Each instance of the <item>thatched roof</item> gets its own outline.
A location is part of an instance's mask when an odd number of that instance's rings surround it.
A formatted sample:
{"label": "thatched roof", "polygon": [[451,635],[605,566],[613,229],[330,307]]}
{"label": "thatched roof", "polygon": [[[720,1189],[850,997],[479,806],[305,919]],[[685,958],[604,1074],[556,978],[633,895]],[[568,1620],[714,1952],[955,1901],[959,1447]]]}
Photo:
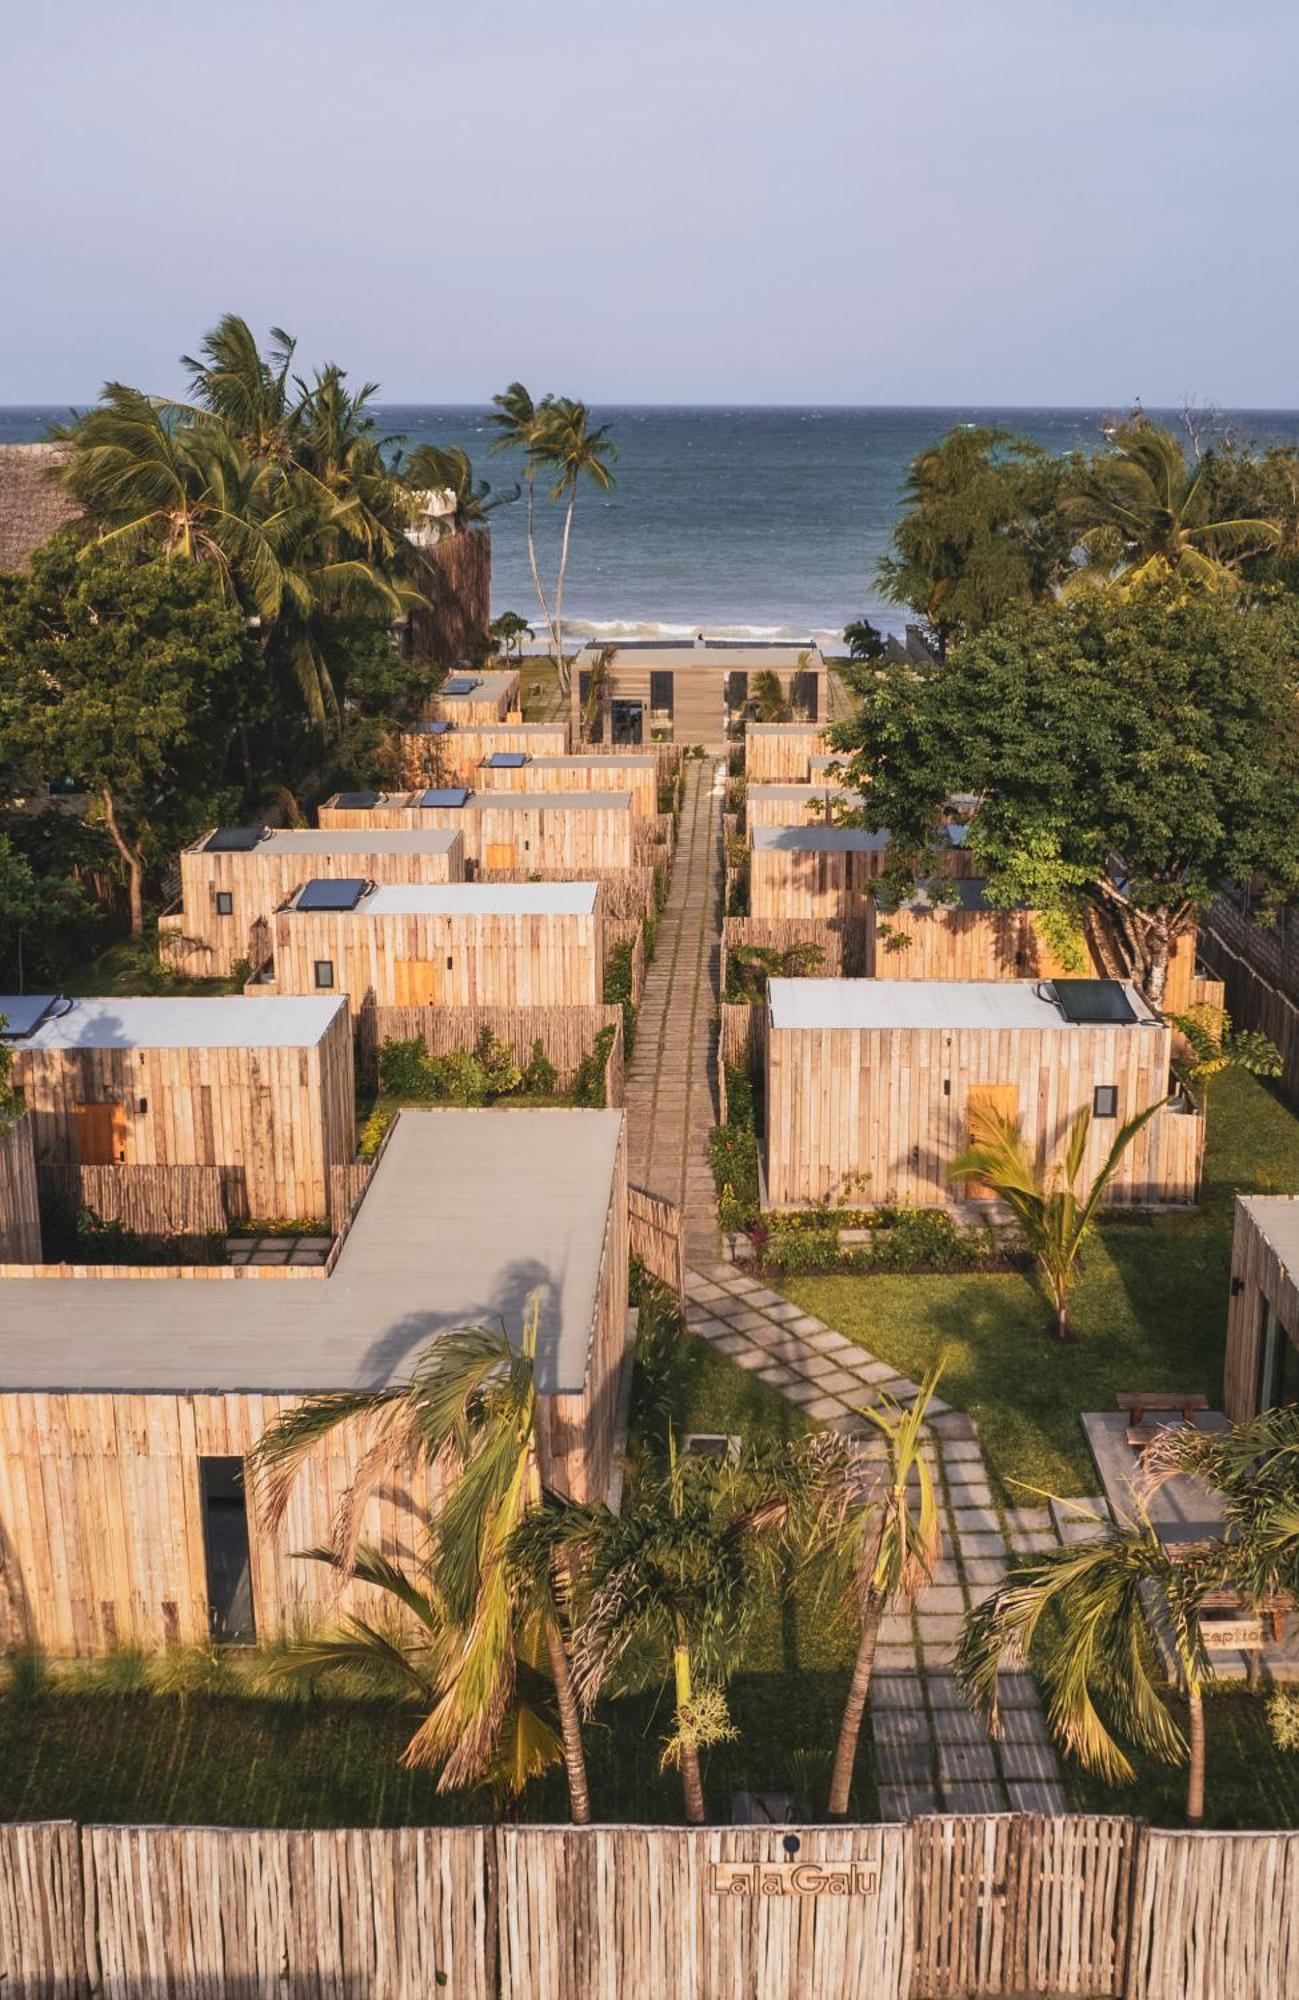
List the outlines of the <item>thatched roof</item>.
{"label": "thatched roof", "polygon": [[52,469],[64,459],[64,448],[58,445],[37,443],[0,445],[0,571],[18,571],[26,567],[34,550],[59,528],[79,516],[78,503],[52,478]]}

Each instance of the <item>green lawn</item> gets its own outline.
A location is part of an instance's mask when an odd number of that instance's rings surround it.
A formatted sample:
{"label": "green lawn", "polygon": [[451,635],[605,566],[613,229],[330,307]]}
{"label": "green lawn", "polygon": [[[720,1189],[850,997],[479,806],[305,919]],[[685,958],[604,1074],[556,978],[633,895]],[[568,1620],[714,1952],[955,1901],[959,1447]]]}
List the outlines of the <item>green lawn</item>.
{"label": "green lawn", "polygon": [[61,977],[58,990],[69,996],[112,996],[131,997],[160,995],[201,996],[241,993],[242,983],[232,978],[188,979],[159,962],[156,932],[150,927],[139,941],[119,940],[93,959]]}
{"label": "green lawn", "polygon": [[1204,1201],[1198,1213],[1149,1222],[1115,1221],[1102,1225],[1089,1248],[1075,1303],[1076,1344],[1061,1345],[1048,1336],[1049,1313],[1029,1276],[825,1276],[787,1279],[780,1287],[797,1303],[915,1378],[939,1359],[943,1361],[942,1398],[975,1417],[990,1466],[1006,1487],[1021,1482],[1066,1494],[1095,1491],[1096,1476],[1077,1421],[1082,1411],[1111,1408],[1120,1389],[1177,1387],[1220,1401],[1234,1196],[1237,1191],[1299,1192],[1299,1120],[1271,1087],[1241,1074],[1227,1074],[1217,1083],[1210,1116]]}
{"label": "green lawn", "polygon": [[[1299,1828],[1299,1752],[1278,1750],[1269,1733],[1262,1699],[1239,1690],[1216,1693],[1206,1699],[1206,1776],[1205,1829]],[[1139,1813],[1155,1826],[1185,1826],[1186,1771],[1142,1756],[1133,1759],[1139,1777],[1136,1786],[1112,1787],[1086,1775],[1071,1761],[1061,1758],[1066,1789],[1073,1811]],[[1169,1702],[1181,1726],[1185,1728],[1185,1707],[1178,1699]]]}

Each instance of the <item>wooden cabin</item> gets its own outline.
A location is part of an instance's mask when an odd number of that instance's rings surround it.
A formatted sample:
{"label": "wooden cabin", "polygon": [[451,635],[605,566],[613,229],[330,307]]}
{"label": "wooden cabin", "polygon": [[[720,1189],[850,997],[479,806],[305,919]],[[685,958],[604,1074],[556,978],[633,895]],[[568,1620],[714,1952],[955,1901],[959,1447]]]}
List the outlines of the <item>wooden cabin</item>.
{"label": "wooden cabin", "polygon": [[744,803],[746,832],[761,827],[803,826],[834,824],[837,812],[860,812],[864,806],[863,796],[833,784],[812,782],[804,784],[772,784],[750,785],[746,788]]}
{"label": "wooden cabin", "polygon": [[[828,666],[819,648],[811,639],[804,645],[710,639],[701,633],[693,639],[624,642],[612,649],[589,642],[579,654],[571,684],[570,719],[573,739],[625,745],[647,743],[656,738],[718,751],[726,746],[729,730],[744,717],[756,676],[774,672],[795,713],[810,724],[824,720],[829,714]],[[604,687],[593,694],[592,671],[604,659]]]}
{"label": "wooden cabin", "polygon": [[[1041,918],[1030,909],[996,909],[985,902],[983,877],[964,877],[945,886],[957,895],[955,904],[935,899],[927,886],[895,911],[877,913],[872,906],[868,929],[867,970],[881,979],[974,980],[1070,977],[1082,970],[1094,977],[1106,977],[1105,966],[1090,935],[1082,940],[1088,963],[1082,968],[1065,964],[1044,936]],[[1184,1013],[1195,1001],[1196,934],[1190,931],[1173,940],[1163,1010],[1167,1014]]]}
{"label": "wooden cabin", "polygon": [[1224,1410],[1231,1422],[1243,1422],[1267,1410],[1299,1406],[1299,1197],[1284,1195],[1236,1197],[1224,1376]]}
{"label": "wooden cabin", "polygon": [[534,756],[511,752],[497,752],[486,758],[473,775],[473,782],[481,792],[527,792],[537,796],[551,793],[618,792],[630,795],[633,815],[641,820],[658,815],[659,779],[658,759],[651,755],[614,754],[590,756]]}
{"label": "wooden cabin", "polygon": [[400,734],[398,749],[402,785],[414,788],[475,784],[479,767],[493,755],[562,756],[568,751],[568,731],[565,723],[513,722],[470,726],[446,720],[424,722]]}
{"label": "wooden cabin", "polygon": [[0,998],[15,1076],[28,1110],[37,1165],[221,1168],[226,1209],[231,1218],[321,1218],[329,1213],[330,1168],[352,1160],[356,1146],[352,1046],[347,1007],[337,995],[314,994],[308,998],[264,997],[61,999],[49,995]]}
{"label": "wooden cabin", "polygon": [[39,1262],[42,1254],[38,1191],[31,1120],[26,1114],[0,1116],[0,1262]]}
{"label": "wooden cabin", "polygon": [[599,882],[521,882],[367,887],[359,882],[308,885],[274,915],[274,991],[285,994],[332,993],[345,995],[354,1017],[374,1007],[437,1005],[447,1007],[549,1007],[596,1004],[603,999],[603,906]]}
{"label": "wooden cabin", "polygon": [[182,852],[180,862],[182,911],[160,919],[160,950],[164,959],[192,977],[230,976],[241,962],[256,970],[271,954],[269,915],[309,879],[359,878],[379,883],[442,883],[463,881],[465,870],[462,832],[447,827],[281,829],[219,828]]}
{"label": "wooden cabin", "polygon": [[[392,1603],[301,1555],[331,1538],[340,1499],[356,1472],[365,1441],[340,1430],[304,1461],[281,1525],[272,1529],[246,1471],[247,1455],[273,1421],[309,1393],[381,1389],[406,1379],[419,1354],[454,1326],[501,1323],[518,1343],[536,1303],[539,1449],[556,1488],[583,1503],[605,1499],[613,1470],[617,1393],[627,1334],[628,1226],[623,1113],[617,1111],[405,1109],[393,1127],[332,1267],[288,1272],[250,1266],[85,1275],[58,1267],[0,1267],[0,1647],[38,1646],[54,1655],[263,1639],[337,1624],[340,1614],[389,1615]],[[362,1514],[361,1539],[400,1563],[418,1558],[436,1488],[415,1462],[383,1478]]]}
{"label": "wooden cabin", "polygon": [[579,791],[553,792],[472,791],[463,788],[436,788],[419,792],[388,794],[338,794],[319,808],[321,827],[443,827],[462,831],[467,872],[528,876],[580,872],[599,873],[630,868],[640,860],[639,826],[629,792]]}
{"label": "wooden cabin", "polygon": [[458,671],[448,676],[430,700],[426,720],[451,722],[458,727],[484,726],[523,720],[519,711],[519,672],[513,668],[476,671]]}
{"label": "wooden cabin", "polygon": [[766,825],[753,828],[749,856],[749,914],[756,918],[803,918],[840,919],[862,913],[863,899],[883,869],[890,835],[884,830],[818,825]]}
{"label": "wooden cabin", "polygon": [[[1129,985],[1109,981],[997,982],[776,979],[769,982],[765,1024],[766,1195],[772,1207],[794,1207],[849,1195],[855,1204],[943,1205],[984,1198],[983,1191],[950,1182],[946,1167],[971,1141],[971,1112],[977,1104],[1016,1119],[1042,1166],[1060,1158],[1073,1117],[1084,1107],[1094,1114],[1082,1180],[1098,1172],[1121,1124],[1171,1090],[1172,1032]],[[1123,1207],[1191,1204],[1198,1194],[1204,1119],[1190,1110],[1169,1106],[1144,1128],[1126,1154],[1108,1199]]]}
{"label": "wooden cabin", "polygon": [[766,724],[747,722],[744,733],[744,770],[749,784],[771,784],[808,783],[813,777],[813,759],[818,760],[822,771],[827,761],[828,746],[825,729],[808,722]]}

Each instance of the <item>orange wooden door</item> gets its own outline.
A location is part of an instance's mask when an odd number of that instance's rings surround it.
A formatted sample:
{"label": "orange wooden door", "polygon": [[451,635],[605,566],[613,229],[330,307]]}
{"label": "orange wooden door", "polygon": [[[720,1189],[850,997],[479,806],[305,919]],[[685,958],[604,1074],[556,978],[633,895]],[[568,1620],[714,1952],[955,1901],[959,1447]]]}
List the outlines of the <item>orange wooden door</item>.
{"label": "orange wooden door", "polygon": [[433,1004],[440,998],[439,982],[439,967],[435,961],[397,961],[394,966],[395,1005],[404,1006],[423,1006]]}
{"label": "orange wooden door", "polygon": [[[977,1114],[991,1114],[1013,1123],[1019,1118],[1018,1087],[1014,1084],[972,1084],[968,1090],[967,1109],[970,1125],[969,1141],[974,1142],[974,1123]],[[968,1179],[965,1185],[966,1198],[970,1200],[989,1200],[995,1198],[994,1190],[979,1181]]]}
{"label": "orange wooden door", "polygon": [[484,865],[487,870],[513,870],[517,865],[516,844],[507,842],[490,842],[485,845]]}
{"label": "orange wooden door", "polygon": [[125,1159],[127,1130],[125,1107],[119,1104],[106,1102],[95,1102],[78,1106],[76,1110],[76,1144],[78,1163],[84,1166],[117,1164]]}

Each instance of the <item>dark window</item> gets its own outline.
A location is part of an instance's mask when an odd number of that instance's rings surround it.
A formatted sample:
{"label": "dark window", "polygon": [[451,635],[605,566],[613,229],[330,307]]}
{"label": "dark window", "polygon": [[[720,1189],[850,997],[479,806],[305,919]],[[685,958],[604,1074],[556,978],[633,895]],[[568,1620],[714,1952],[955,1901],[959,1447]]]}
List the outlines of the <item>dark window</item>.
{"label": "dark window", "polygon": [[1259,1360],[1258,1405],[1259,1411],[1292,1406],[1299,1401],[1299,1351],[1267,1299],[1259,1293]]}
{"label": "dark window", "polygon": [[216,896],[216,913],[221,916],[230,916],[233,911],[233,902],[232,893],[227,891],[217,891]]}
{"label": "dark window", "polygon": [[801,670],[792,676],[790,686],[790,701],[797,719],[809,722],[817,722],[818,684],[816,673]]}
{"label": "dark window", "polygon": [[210,1627],[213,1639],[229,1643],[249,1643],[256,1637],[251,1581],[248,1515],[242,1460],[236,1457],[205,1457],[198,1461],[205,1544]]}
{"label": "dark window", "polygon": [[671,717],[674,710],[674,674],[669,670],[650,670],[650,709],[656,714]]}
{"label": "dark window", "polygon": [[1098,1119],[1112,1119],[1117,1116],[1118,1106],[1118,1090],[1115,1084],[1096,1085],[1093,1095],[1093,1116]]}
{"label": "dark window", "polygon": [[332,989],[334,985],[334,962],[327,960],[322,960],[314,962],[314,970],[315,986],[319,989]]}

